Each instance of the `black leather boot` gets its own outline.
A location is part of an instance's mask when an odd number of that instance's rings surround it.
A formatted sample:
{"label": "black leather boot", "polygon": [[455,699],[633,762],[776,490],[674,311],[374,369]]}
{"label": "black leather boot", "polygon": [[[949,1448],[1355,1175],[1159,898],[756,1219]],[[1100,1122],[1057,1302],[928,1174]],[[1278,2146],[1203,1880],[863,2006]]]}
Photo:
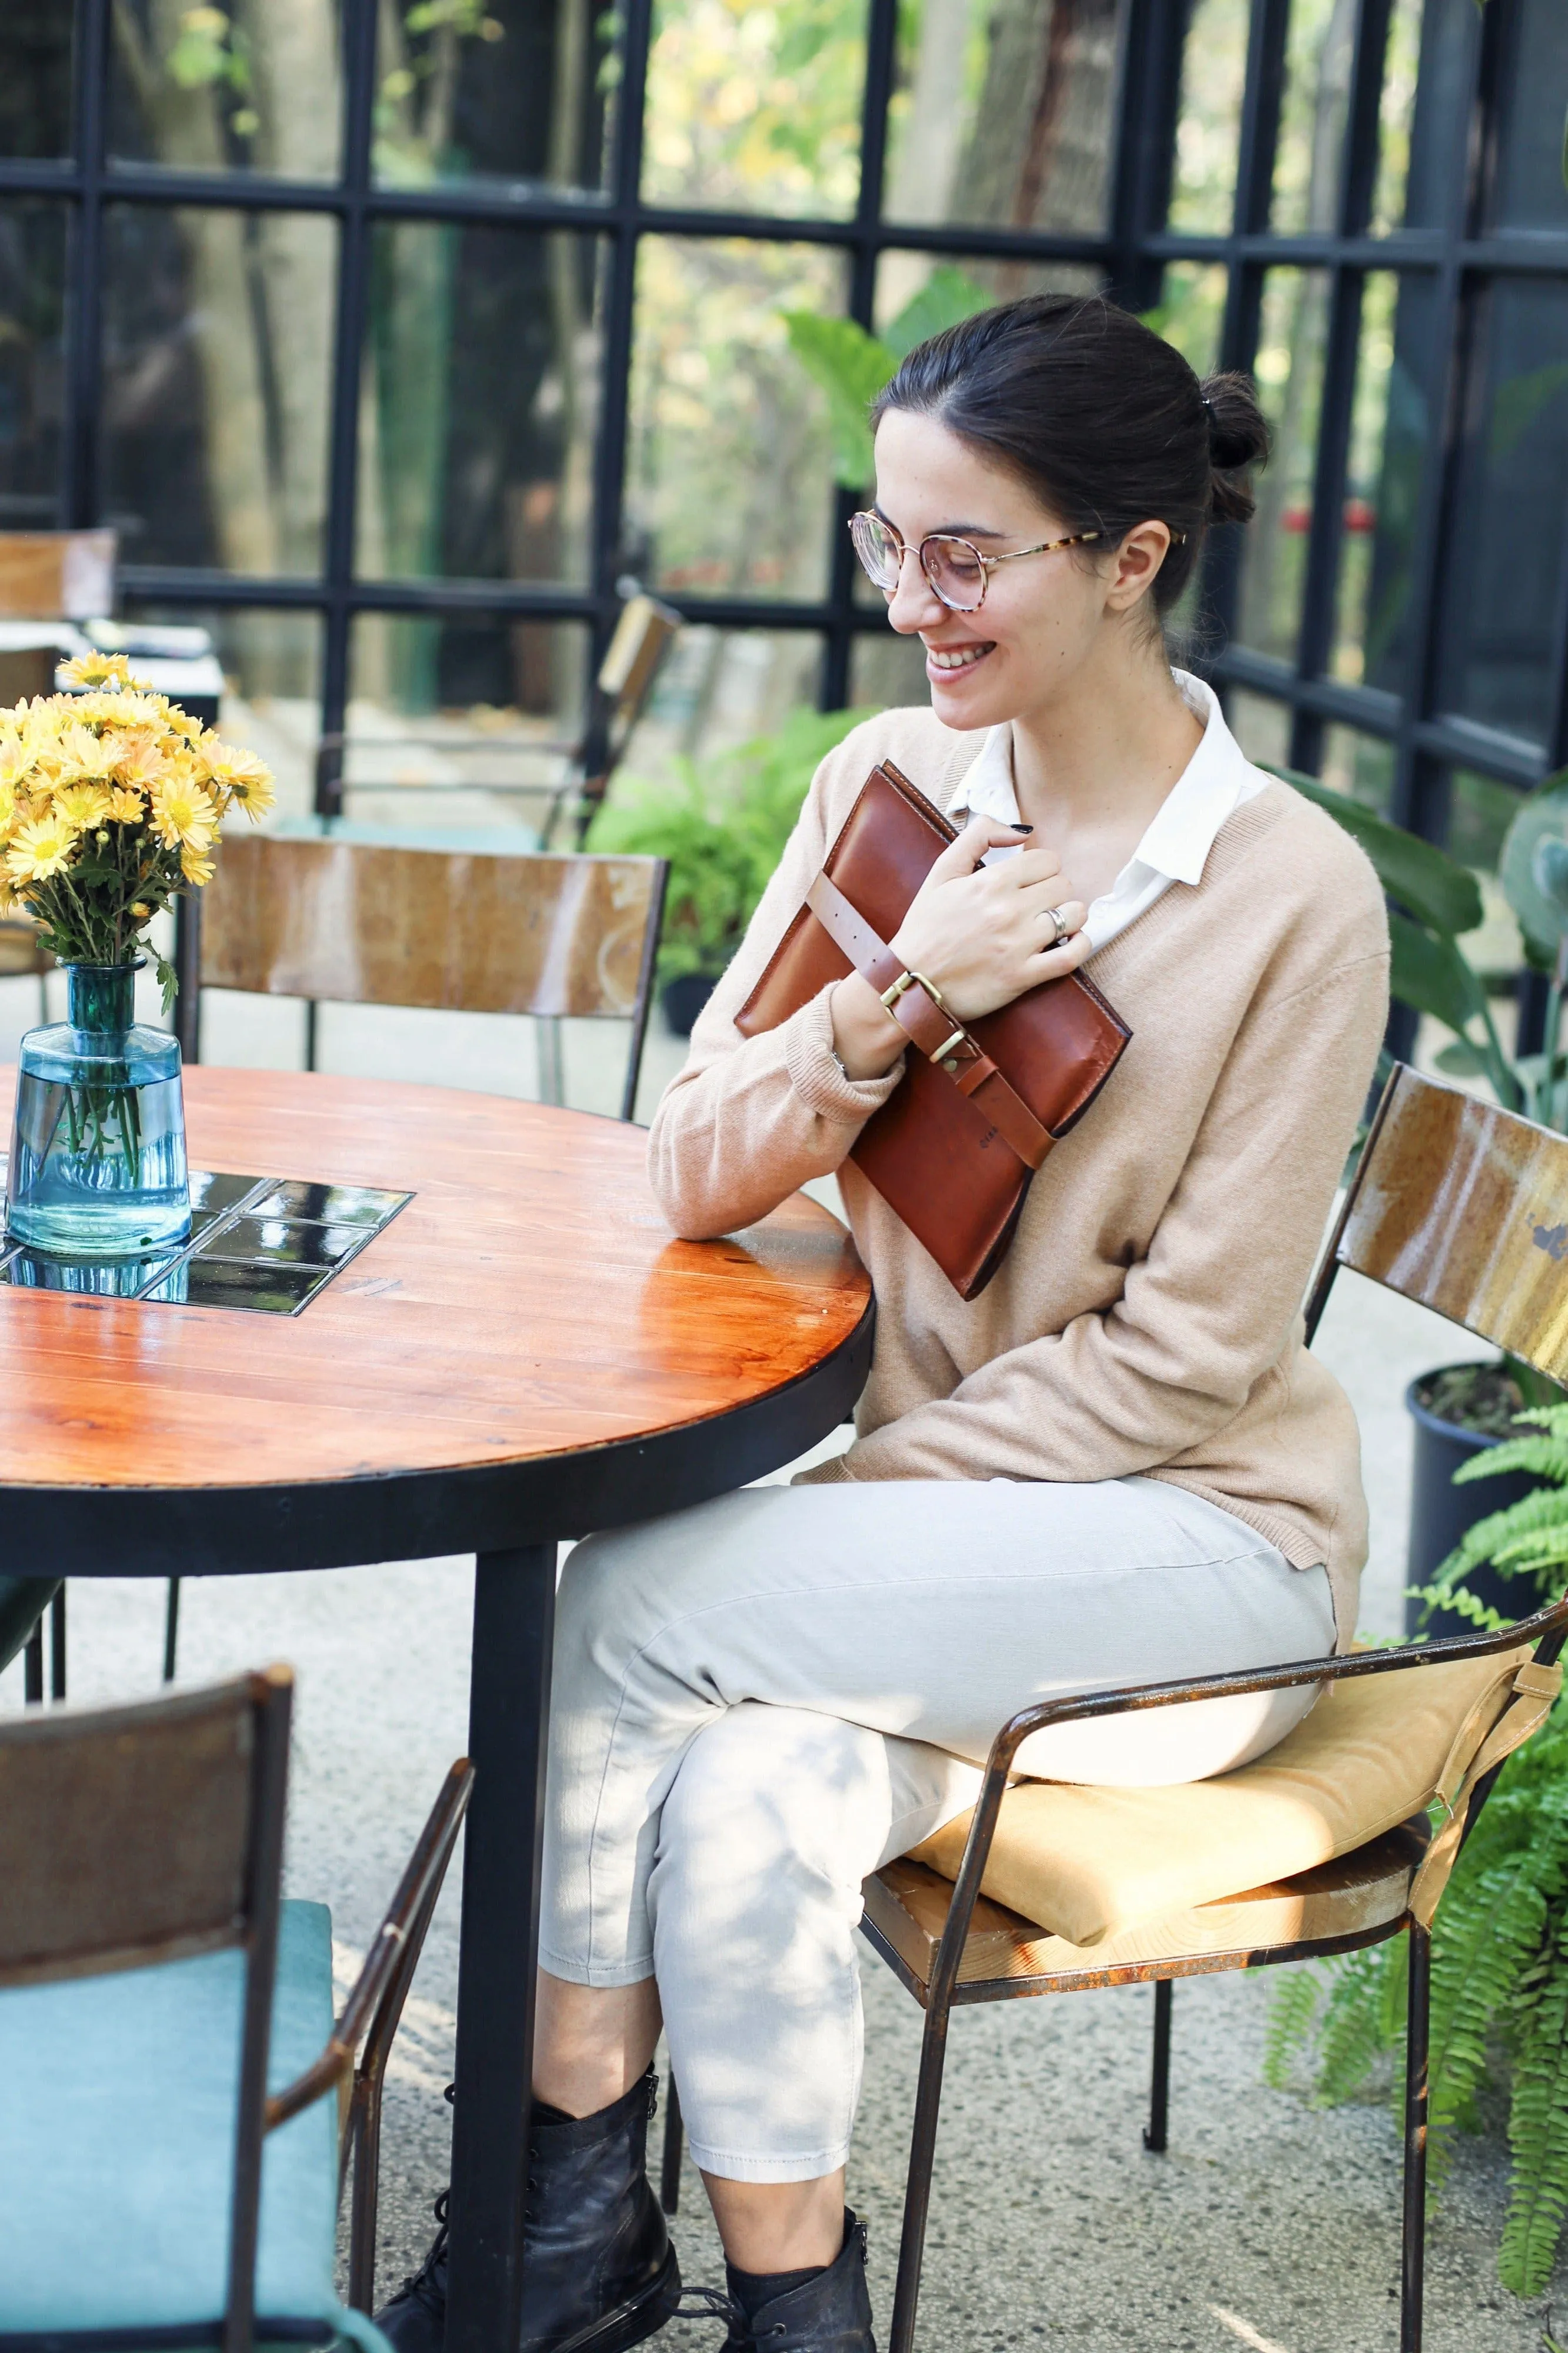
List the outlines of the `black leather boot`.
{"label": "black leather boot", "polygon": [[[532,2123],[524,2236],[523,2306],[519,2353],[625,2353],[664,2326],[680,2295],[679,2270],[661,2210],[646,2176],[647,2131],[658,2088],[652,2069],[621,2100],[589,2118]],[[421,2268],[374,2317],[397,2353],[441,2353],[445,2328],[447,2258],[445,2192],[436,2207],[441,2229]]]}
{"label": "black leather boot", "polygon": [[869,2298],[866,2280],[866,2227],[846,2208],[844,2243],[836,2262],[812,2280],[762,2306],[748,2317],[733,2299],[709,2290],[696,2291],[710,2310],[728,2318],[730,2330],[722,2353],[876,2353]]}

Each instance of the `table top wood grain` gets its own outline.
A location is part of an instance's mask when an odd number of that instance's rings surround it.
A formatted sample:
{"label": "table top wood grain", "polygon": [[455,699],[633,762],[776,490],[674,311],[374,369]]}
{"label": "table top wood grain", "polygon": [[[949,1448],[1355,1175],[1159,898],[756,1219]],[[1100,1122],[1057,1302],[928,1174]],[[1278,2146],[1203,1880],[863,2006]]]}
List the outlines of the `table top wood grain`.
{"label": "table top wood grain", "polygon": [[[758,1430],[756,1410],[836,1366],[851,1400],[869,1362],[870,1286],[847,1235],[828,1213],[801,1196],[735,1238],[697,1244],[674,1239],[647,1182],[644,1132],[605,1118],[473,1093],[344,1078],[198,1067],[184,1075],[192,1166],[411,1190],[416,1197],[299,1316],[289,1318],[0,1287],[0,1511],[41,1495],[180,1501],[169,1543],[191,1545],[220,1525],[189,1508],[202,1499],[352,1482],[454,1496],[453,1477],[576,1463],[576,1479],[511,1489],[560,1526],[529,1525],[529,1538],[626,1517],[637,1505],[637,1467],[660,1439],[712,1426]],[[424,1524],[395,1552],[365,1549],[343,1557],[414,1556],[434,1533]],[[450,1551],[494,1537],[493,1507],[479,1531],[454,1524]],[[705,1493],[758,1475],[741,1445],[732,1478],[704,1473]],[[210,1565],[266,1567],[261,1556]],[[113,1517],[92,1523],[112,1542]]]}

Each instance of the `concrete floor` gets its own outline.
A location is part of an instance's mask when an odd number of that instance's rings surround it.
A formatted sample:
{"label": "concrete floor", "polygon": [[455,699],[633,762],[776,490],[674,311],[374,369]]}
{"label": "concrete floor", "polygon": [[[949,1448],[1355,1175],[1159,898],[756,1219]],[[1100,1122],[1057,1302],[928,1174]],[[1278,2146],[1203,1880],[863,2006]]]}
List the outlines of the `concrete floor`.
{"label": "concrete floor", "polygon": [[[1324,2115],[1259,2084],[1268,1981],[1217,1978],[1177,1989],[1170,2152],[1156,2159],[1141,2148],[1152,2001],[1146,1989],[965,2012],[953,2024],[920,2338],[934,2353],[994,2353],[1040,2345],[1147,2353],[1244,2345],[1259,2353],[1373,2353],[1396,2342],[1398,2149],[1385,2108],[1375,2101]],[[464,1747],[470,1563],[455,1559],[185,1586],[181,1680],[199,1681],[281,1656],[300,1673],[288,1869],[292,1890],[331,1899],[345,1973],[364,1947],[447,1763]],[[1399,1625],[1409,1440],[1400,1397],[1414,1373],[1473,1351],[1439,1320],[1346,1276],[1327,1316],[1319,1348],[1349,1389],[1361,1419],[1373,1534],[1362,1620],[1372,1632]],[[382,2205],[382,2282],[394,2285],[428,2241],[430,2200],[447,2175],[457,1916],[455,1873],[436,1921],[391,2071]],[[1496,2284],[1495,2253],[1507,2182],[1497,2117],[1486,2137],[1463,2144],[1430,2226],[1430,2353],[1534,2353],[1552,2299],[1524,2306]],[[849,2194],[871,2224],[872,2296],[886,2329],[920,2023],[914,2006],[868,1951],[866,2090]],[[531,1091],[532,1049],[523,1023],[500,1052],[494,1037],[396,1017],[334,1017],[326,1027],[327,1064]],[[163,1590],[111,1577],[71,1587],[71,1696],[84,1703],[153,1690],[160,1654]],[[294,1008],[233,1002],[208,1014],[211,1059],[289,1062],[298,1054]],[[605,1108],[617,1082],[613,1039],[601,1031],[567,1041],[570,1097]],[[722,2266],[698,2180],[688,2168],[678,2239],[688,2280],[721,2282]],[[0,1055],[34,1012],[24,985],[0,982]],[[644,1105],[680,1059],[675,1040],[650,1040]],[[671,2353],[717,2346],[711,2325],[678,2324],[664,2336]],[[0,1677],[0,1710],[21,1705],[19,1667]],[[1559,2269],[1556,2305],[1568,2316],[1568,2273]]]}

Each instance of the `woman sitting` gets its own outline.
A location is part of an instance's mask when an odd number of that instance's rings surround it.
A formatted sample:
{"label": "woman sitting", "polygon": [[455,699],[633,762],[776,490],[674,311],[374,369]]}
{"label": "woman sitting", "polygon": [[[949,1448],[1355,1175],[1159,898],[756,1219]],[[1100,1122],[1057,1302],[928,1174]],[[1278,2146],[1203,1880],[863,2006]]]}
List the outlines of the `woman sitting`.
{"label": "woman sitting", "polygon": [[[1163,631],[1214,521],[1244,521],[1267,430],[1242,379],[1198,381],[1177,352],[1104,301],[1043,296],[985,312],[912,351],[877,404],[877,505],[855,522],[857,548],[899,631],[923,640],[932,704],[869,720],[822,764],[782,863],[658,1113],[648,1146],[654,1186],[678,1234],[713,1238],[761,1219],[806,1180],[834,1173],[879,1302],[875,1359],[852,1446],[789,1486],[755,1488],[580,1544],[563,1571],[555,1660],[522,2344],[526,2353],[619,2353],[669,2316],[679,2275],[642,2164],[660,2021],[726,2253],[731,2348],[872,2353],[862,2233],[843,2196],[862,2054],[855,1938],[864,1877],[971,1805],[996,1728],[1028,1702],[1103,1686],[1260,1669],[1323,1654],[1352,1638],[1366,1530],[1355,1421],[1339,1386],[1303,1348],[1300,1303],[1373,1072],[1386,1014],[1388,944],[1382,894],[1364,857],[1323,813],[1244,759],[1208,687],[1169,665]],[[1084,965],[1133,1032],[1104,1091],[1034,1176],[1010,1249],[984,1294],[966,1303],[847,1156],[902,1076],[908,1039],[863,977],[842,978],[769,1033],[743,1039],[734,1020],[817,874],[873,764],[889,757],[960,825],[891,944],[966,1022]],[[1019,1754],[1028,1773],[1102,1783],[1160,1784],[1221,1774],[1277,1744],[1312,1704],[1296,1689],[1047,1730]],[[442,2242],[381,2320],[403,2353],[438,2353],[446,2284]]]}

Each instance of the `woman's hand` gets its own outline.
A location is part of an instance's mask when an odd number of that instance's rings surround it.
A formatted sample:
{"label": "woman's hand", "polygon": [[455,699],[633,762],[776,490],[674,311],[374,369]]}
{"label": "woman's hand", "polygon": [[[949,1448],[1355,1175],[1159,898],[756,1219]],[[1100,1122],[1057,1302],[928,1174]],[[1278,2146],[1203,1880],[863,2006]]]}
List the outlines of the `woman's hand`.
{"label": "woman's hand", "polygon": [[[1073,971],[1088,955],[1090,944],[1080,928],[1088,910],[1072,893],[1053,852],[1027,847],[989,867],[979,862],[990,849],[1019,843],[1015,828],[977,817],[934,863],[890,944],[907,967],[932,980],[957,1020],[970,1021],[1008,1004],[1031,987]],[[868,1079],[886,1074],[908,1042],[905,1034],[866,981],[857,973],[837,985],[832,1002],[836,1052],[851,1079]],[[1059,910],[1071,935],[1054,948],[1051,910]]]}
{"label": "woman's hand", "polygon": [[[1089,954],[1089,943],[1080,932],[1088,909],[1076,898],[1054,852],[1030,846],[1016,848],[1021,837],[1015,828],[989,818],[975,818],[933,865],[890,944],[908,968],[933,980],[957,1019],[970,1021],[1006,1005],[1028,989],[1075,969]],[[1017,853],[987,867],[979,862],[988,850],[1002,846],[1013,847]],[[1052,911],[1058,911],[1070,936],[1058,946]]]}

